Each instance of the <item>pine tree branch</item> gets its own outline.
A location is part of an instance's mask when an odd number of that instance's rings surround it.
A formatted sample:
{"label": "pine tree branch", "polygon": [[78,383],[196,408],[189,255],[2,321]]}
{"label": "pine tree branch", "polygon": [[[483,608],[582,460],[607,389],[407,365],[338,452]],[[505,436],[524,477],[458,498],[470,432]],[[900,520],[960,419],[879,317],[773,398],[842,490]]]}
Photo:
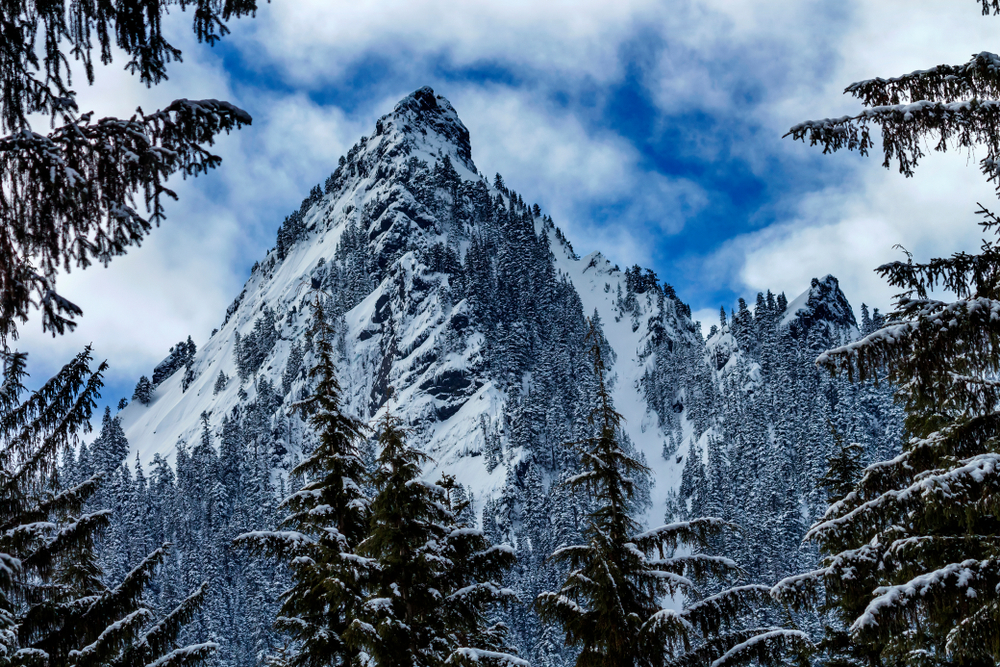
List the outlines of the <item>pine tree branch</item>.
{"label": "pine tree branch", "polygon": [[155,574],[155,569],[163,561],[166,556],[169,545],[165,544],[148,555],[124,577],[121,583],[114,588],[107,591],[94,601],[84,613],[83,621],[96,627],[100,621],[113,615],[115,611],[124,608],[132,608],[138,605],[141,601],[142,592],[152,579]]}
{"label": "pine tree branch", "polygon": [[883,167],[888,168],[896,161],[900,172],[909,178],[920,161],[926,155],[923,149],[924,141],[930,138],[936,151],[958,150],[963,149],[970,151],[977,146],[986,146],[986,154],[980,161],[981,170],[1000,192],[1000,140],[995,130],[1000,124],[1000,101],[972,99],[953,102],[917,101],[913,103],[872,107],[854,116],[808,121],[793,126],[785,136],[814,145],[822,145],[824,154],[845,149],[866,155],[874,145],[870,126],[880,126],[884,156]]}
{"label": "pine tree branch", "polygon": [[712,662],[710,667],[726,667],[732,665],[777,663],[782,660],[785,653],[796,651],[804,653],[811,653],[814,647],[808,636],[801,631],[778,628],[754,636],[741,643],[734,646],[721,656]]}
{"label": "pine tree branch", "polygon": [[0,61],[4,65],[0,72],[0,126],[6,130],[28,127],[28,116],[37,113],[49,115],[53,118],[70,116],[76,109],[70,73],[69,56],[82,63],[88,83],[94,83],[94,51],[98,52],[101,63],[105,65],[112,63],[112,45],[121,50],[129,58],[124,69],[138,75],[143,84],[151,86],[166,80],[166,65],[181,58],[181,52],[167,41],[162,32],[163,17],[173,5],[183,10],[193,6],[193,30],[199,41],[213,45],[229,31],[225,23],[231,19],[256,14],[256,0],[166,0],[160,3],[141,0],[126,6],[113,6],[102,3],[82,2],[38,2],[34,0],[9,0],[0,14]]}
{"label": "pine tree branch", "polygon": [[898,105],[921,100],[933,100],[943,102],[952,102],[970,99],[1000,98],[1000,56],[984,51],[972,57],[969,62],[959,66],[942,65],[887,79],[878,78],[856,82],[848,86],[844,92],[858,99],[867,107]]}
{"label": "pine tree branch", "polygon": [[725,529],[739,531],[739,527],[734,524],[715,517],[700,517],[689,521],[677,522],[660,526],[635,536],[632,539],[640,548],[648,552],[661,547],[672,551],[683,545],[688,546],[705,546],[710,537],[719,533]]}
{"label": "pine tree branch", "polygon": [[[43,310],[43,330],[57,335],[73,328],[80,309],[54,292],[57,272],[75,267],[86,268],[95,261],[105,265],[143,240],[165,217],[162,197],[177,198],[164,184],[169,175],[198,176],[222,162],[203,146],[212,146],[217,135],[252,123],[249,114],[226,102],[181,100],[149,115],[140,110],[130,119],[105,118],[93,123],[89,114],[44,136],[26,129],[0,139],[0,296],[0,342],[17,336],[17,322],[26,323],[30,307]],[[148,219],[139,214],[133,201],[138,192],[143,192]]]}
{"label": "pine tree branch", "polygon": [[204,582],[172,611],[149,630],[138,644],[135,657],[125,656],[128,661],[124,665],[131,665],[133,659],[147,660],[151,657],[164,656],[150,664],[175,665],[196,664],[211,654],[218,646],[213,643],[196,645],[179,649],[165,655],[163,654],[172,647],[184,625],[189,623],[202,605],[207,589],[208,583]]}
{"label": "pine tree branch", "polygon": [[698,629],[705,638],[719,634],[723,627],[729,628],[735,619],[742,618],[756,610],[762,605],[771,605],[770,587],[762,585],[752,584],[731,588],[693,603],[684,610],[683,614],[690,624]]}

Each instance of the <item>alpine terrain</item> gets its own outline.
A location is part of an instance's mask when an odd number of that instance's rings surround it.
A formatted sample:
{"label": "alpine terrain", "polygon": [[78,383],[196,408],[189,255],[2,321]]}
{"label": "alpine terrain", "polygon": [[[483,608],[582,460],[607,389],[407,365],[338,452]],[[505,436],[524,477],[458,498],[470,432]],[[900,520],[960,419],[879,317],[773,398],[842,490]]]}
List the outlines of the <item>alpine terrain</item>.
{"label": "alpine terrain", "polygon": [[[652,471],[640,480],[636,511],[649,527],[701,516],[720,517],[743,528],[712,538],[711,550],[741,564],[745,582],[769,584],[815,566],[819,555],[801,539],[828,506],[822,479],[831,458],[845,442],[860,444],[863,464],[893,457],[899,446],[903,418],[887,383],[851,382],[816,368],[816,356],[879,328],[882,316],[862,306],[860,323],[833,276],[817,279],[793,300],[769,292],[720,312],[719,321],[700,324],[672,287],[638,265],[624,270],[597,251],[580,258],[552,218],[516,193],[517,175],[485,177],[474,164],[468,131],[447,99],[424,87],[397,103],[280,225],[275,246],[259,261],[208,341],[182,341],[139,383],[131,403],[105,418],[101,435],[65,466],[70,482],[104,469],[110,477],[96,501],[118,508],[102,547],[102,562],[111,579],[125,577],[124,567],[165,541],[173,543],[152,594],[166,610],[202,581],[209,581],[202,610],[187,632],[218,642],[217,665],[251,665],[282,650],[282,638],[272,628],[279,593],[288,585],[285,569],[232,545],[238,534],[275,525],[279,500],[303,484],[289,471],[316,447],[316,434],[293,406],[314,388],[307,371],[316,364],[313,313],[317,301],[330,324],[345,412],[374,427],[390,411],[405,430],[410,445],[427,455],[422,474],[429,481],[451,474],[470,503],[464,511],[493,544],[512,544],[518,560],[504,582],[520,599],[499,612],[521,657],[538,667],[573,664],[561,631],[541,623],[532,603],[541,592],[559,589],[566,566],[547,557],[579,537],[591,497],[562,483],[580,471],[580,454],[566,443],[590,437],[599,388],[586,340],[592,322],[597,333],[614,407],[623,416],[624,448]],[[372,469],[379,453],[373,433],[362,449]]]}

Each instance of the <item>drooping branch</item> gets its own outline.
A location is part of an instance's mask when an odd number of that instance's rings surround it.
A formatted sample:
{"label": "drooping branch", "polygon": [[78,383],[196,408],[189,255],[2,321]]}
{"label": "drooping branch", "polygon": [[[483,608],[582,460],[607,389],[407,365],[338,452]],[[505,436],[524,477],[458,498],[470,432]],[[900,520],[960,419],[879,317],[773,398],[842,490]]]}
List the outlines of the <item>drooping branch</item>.
{"label": "drooping branch", "polygon": [[969,151],[978,146],[985,146],[987,153],[980,161],[981,171],[1000,189],[998,157],[1000,153],[1000,102],[992,99],[973,99],[948,102],[921,99],[915,102],[871,107],[854,116],[806,121],[792,127],[786,135],[813,145],[822,145],[824,153],[845,149],[855,150],[865,156],[873,146],[872,126],[881,128],[881,137],[884,156],[883,166],[889,168],[895,161],[900,172],[909,177],[925,154],[925,141],[930,140],[935,150],[964,149]]}
{"label": "drooping branch", "polygon": [[[225,101],[181,99],[154,113],[145,114],[140,110],[129,120],[105,118],[93,123],[87,115],[44,136],[25,129],[0,140],[0,267],[0,341],[17,337],[17,322],[25,322],[32,306],[43,312],[43,330],[58,334],[73,328],[81,309],[56,293],[57,271],[88,267],[94,261],[104,264],[136,245],[164,218],[163,197],[177,198],[164,182],[170,175],[195,176],[219,165],[222,159],[208,151],[217,135],[252,123],[249,114]],[[147,217],[141,214],[134,198],[142,191]]]}
{"label": "drooping branch", "polygon": [[929,69],[915,71],[898,77],[884,78],[880,77],[853,83],[846,88],[844,92],[858,98],[865,107],[873,107],[904,104],[921,100],[934,100],[942,102],[952,102],[974,99],[1000,99],[1000,56],[985,51],[973,56],[967,63],[960,65],[940,65]]}
{"label": "drooping branch", "polygon": [[256,14],[257,0],[139,0],[135,2],[117,3],[90,0],[74,1],[3,0],[0,4],[0,122],[0,129],[10,132],[29,128],[28,117],[36,112],[67,123],[76,111],[70,68],[70,57],[82,64],[88,83],[93,83],[95,50],[101,63],[106,65],[112,63],[112,45],[121,50],[129,60],[124,67],[149,87],[167,79],[166,67],[169,62],[181,60],[181,51],[168,42],[162,31],[162,18],[172,7],[193,8],[193,30],[200,41],[213,45],[229,31],[225,23],[232,19]]}

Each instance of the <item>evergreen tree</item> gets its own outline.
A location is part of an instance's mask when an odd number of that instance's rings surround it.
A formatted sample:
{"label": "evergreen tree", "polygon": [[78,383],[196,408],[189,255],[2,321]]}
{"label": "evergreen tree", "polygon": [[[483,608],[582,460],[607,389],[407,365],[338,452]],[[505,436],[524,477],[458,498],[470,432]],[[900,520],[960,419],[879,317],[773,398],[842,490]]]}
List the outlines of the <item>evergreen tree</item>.
{"label": "evergreen tree", "polygon": [[103,473],[109,473],[117,468],[125,459],[129,451],[129,445],[121,425],[121,420],[119,416],[111,417],[110,407],[106,407],[99,436],[95,439],[90,448],[90,454],[95,471]]}
{"label": "evergreen tree", "polygon": [[[917,660],[966,664],[992,664],[1000,659],[1000,616],[993,591],[1000,578],[1000,548],[995,541],[999,481],[995,441],[1000,432],[1000,392],[994,379],[1000,367],[1000,330],[990,305],[1000,298],[996,277],[1000,266],[1000,247],[995,240],[984,240],[980,255],[962,253],[925,263],[893,262],[877,270],[902,291],[885,327],[854,343],[823,353],[817,363],[864,380],[885,373],[906,408],[908,438],[901,456],[869,466],[844,497],[833,503],[807,536],[827,554],[821,569],[780,582],[774,593],[799,606],[815,601],[825,587],[826,605],[835,609],[851,634],[841,642],[851,654],[899,665]],[[840,457],[833,459],[829,477],[840,495],[853,472]],[[950,303],[930,297],[936,286],[958,296]],[[1000,221],[988,213],[983,228],[1000,232]]]}
{"label": "evergreen tree", "polygon": [[456,498],[457,487],[450,477],[434,485],[421,480],[421,465],[428,457],[408,447],[398,420],[387,412],[380,425],[379,442],[381,449],[373,482],[379,493],[373,500],[370,535],[358,546],[358,554],[369,559],[365,568],[365,601],[351,628],[351,639],[367,652],[373,665],[380,667],[407,665],[422,667],[486,662],[527,667],[526,662],[511,655],[505,645],[505,628],[488,624],[486,615],[492,605],[513,600],[514,592],[500,585],[500,580],[515,558],[509,545],[491,546],[480,531],[459,520],[467,504]]}
{"label": "evergreen tree", "polygon": [[144,405],[149,405],[152,396],[153,386],[151,382],[147,376],[143,375],[138,381],[134,390],[132,400],[138,401]]}
{"label": "evergreen tree", "polygon": [[187,390],[197,377],[194,368],[194,355],[187,357],[184,367],[184,372],[181,384],[183,393],[187,391]]}
{"label": "evergreen tree", "polygon": [[[734,562],[726,558],[684,553],[687,548],[703,545],[708,536],[726,526],[719,518],[703,518],[667,525],[641,534],[633,513],[638,478],[649,472],[620,445],[622,416],[614,410],[604,379],[605,370],[599,340],[590,329],[598,403],[590,417],[597,435],[577,442],[583,471],[566,481],[568,489],[585,489],[594,500],[595,509],[589,513],[584,531],[585,544],[560,547],[551,558],[571,563],[571,570],[560,590],[541,594],[535,603],[543,620],[562,624],[568,645],[581,647],[576,666],[631,667],[670,664],[705,664],[722,665],[779,662],[787,649],[801,649],[809,644],[803,632],[776,627],[744,628],[738,618],[767,597],[768,587],[751,585],[732,588],[698,602],[697,580],[710,576],[726,576],[739,572]],[[667,595],[697,600],[681,611],[661,608],[660,600]]]}
{"label": "evergreen tree", "polygon": [[[887,379],[898,388],[897,398],[905,405],[907,435],[901,455],[868,466],[854,486],[847,483],[854,473],[843,459],[833,459],[829,476],[840,499],[833,502],[807,535],[826,555],[819,569],[781,581],[773,592],[797,608],[819,602],[834,611],[842,628],[832,638],[828,650],[836,661],[857,664],[934,664],[993,665],[1000,661],[1000,612],[995,591],[1000,578],[1000,548],[996,539],[999,501],[996,440],[1000,430],[1000,393],[995,379],[1000,368],[1000,326],[995,315],[1000,248],[995,240],[984,240],[979,254],[958,253],[924,263],[892,262],[876,269],[898,292],[894,310],[885,321],[873,315],[869,333],[860,341],[823,353],[816,364],[861,380]],[[789,134],[833,152],[843,148],[865,152],[872,146],[871,126],[881,127],[886,168],[895,160],[904,175],[912,175],[928,138],[934,140],[935,149],[986,147],[979,167],[1000,189],[1000,128],[995,111],[1000,93],[1000,57],[983,51],[962,66],[943,65],[894,78],[879,78],[852,84],[846,90],[871,108],[856,116],[798,124]],[[1000,220],[981,207],[986,233],[1000,232]],[[1000,2],[982,0],[983,13],[1000,13]],[[950,302],[931,297],[937,288],[955,296]]]}
{"label": "evergreen tree", "polygon": [[334,365],[330,331],[317,293],[313,308],[313,334],[318,360],[308,376],[317,383],[312,394],[295,406],[309,419],[318,436],[317,448],[291,472],[307,480],[301,489],[284,500],[283,506],[291,512],[282,522],[283,530],[247,532],[236,539],[259,550],[288,561],[292,579],[292,586],[282,594],[282,605],[276,626],[293,638],[297,645],[289,664],[305,667],[354,664],[359,651],[344,640],[344,633],[357,614],[361,598],[357,557],[353,552],[367,532],[368,504],[361,491],[364,468],[356,444],[365,432],[365,425],[341,411],[341,392]]}
{"label": "evergreen tree", "polygon": [[220,392],[224,390],[228,383],[229,378],[221,368],[218,376],[213,387],[213,395],[216,395]]}
{"label": "evergreen tree", "polygon": [[198,608],[205,589],[204,585],[159,622],[142,600],[143,591],[166,552],[164,547],[149,555],[114,587],[106,587],[93,548],[96,535],[108,525],[110,510],[86,513],[83,507],[101,480],[98,475],[70,488],[60,488],[55,463],[58,452],[70,450],[87,427],[107,364],[102,362],[95,371],[90,370],[91,354],[89,347],[23,402],[26,354],[3,354],[3,381],[0,388],[0,563],[0,640],[6,665],[138,666],[153,663],[171,667],[198,664],[214,652],[215,644],[207,643],[174,648],[179,633]]}
{"label": "evergreen tree", "polygon": [[282,395],[288,395],[291,389],[292,384],[299,374],[304,354],[297,338],[293,343],[289,354],[286,367],[282,375]]}

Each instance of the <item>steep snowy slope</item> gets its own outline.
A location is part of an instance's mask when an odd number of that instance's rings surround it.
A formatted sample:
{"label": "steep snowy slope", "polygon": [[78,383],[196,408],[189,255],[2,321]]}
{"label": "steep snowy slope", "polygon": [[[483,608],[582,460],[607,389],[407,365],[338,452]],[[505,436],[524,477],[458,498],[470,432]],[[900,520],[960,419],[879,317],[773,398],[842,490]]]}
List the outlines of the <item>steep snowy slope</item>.
{"label": "steep snowy slope", "polygon": [[[437,247],[461,262],[473,239],[488,232],[475,217],[477,206],[506,206],[518,217],[525,204],[503,186],[495,187],[473,165],[467,131],[448,101],[425,88],[405,99],[378,122],[376,132],[356,145],[327,183],[326,192],[318,196],[317,189],[284,227],[296,226],[256,267],[219,330],[199,350],[192,364],[194,379],[185,389],[183,367],[157,387],[148,406],[135,401],[120,414],[127,437],[144,462],[158,454],[169,457],[179,441],[193,442],[200,438],[202,414],[216,433],[237,406],[260,400],[261,387],[278,394],[281,405],[275,412],[276,428],[304,386],[303,373],[286,373],[296,344],[305,348],[314,278],[322,285],[320,298],[339,297],[342,359],[341,373],[349,410],[372,422],[385,407],[387,386],[397,391],[391,407],[414,428],[414,435],[435,461],[428,474],[453,473],[481,499],[494,496],[524,452],[508,447],[504,415],[510,392],[490,369],[485,356],[490,334],[474,311],[470,289],[455,290],[456,267],[431,267],[429,258]],[[536,211],[530,212],[535,232],[551,250],[550,264],[577,288],[585,314],[599,312],[615,354],[615,400],[626,418],[629,435],[650,461],[657,461],[663,439],[637,385],[645,361],[639,355],[655,303],[645,298],[640,316],[621,317],[614,303],[623,286],[623,274],[598,255],[577,259],[550,222]],[[263,347],[260,363],[240,381],[238,340]],[[483,451],[491,428],[503,441],[503,462],[489,471]],[[288,465],[301,447],[303,434],[292,427],[278,436]],[[362,286],[353,292],[357,303],[344,303],[348,289],[331,290],[335,263],[339,281],[347,274]],[[348,256],[344,251],[345,232],[361,249]],[[230,379],[221,391],[214,391],[220,373]],[[472,214],[464,219],[454,209],[463,204]],[[344,261],[336,264],[338,248]]]}
{"label": "steep snowy slope", "polygon": [[[556,376],[545,386],[562,390],[586,369],[580,317],[598,314],[612,354],[613,396],[629,438],[654,471],[649,508],[650,521],[660,520],[667,492],[680,486],[683,462],[692,442],[702,445],[718,430],[703,418],[693,420],[685,395],[695,401],[694,379],[673,374],[668,387],[650,388],[650,373],[684,348],[700,359],[732,344],[717,333],[706,348],[687,308],[648,272],[620,271],[598,252],[579,259],[548,217],[526,204],[499,179],[489,182],[473,164],[468,132],[448,101],[424,87],[405,99],[344,157],[321,191],[317,186],[280,228],[277,246],[258,264],[220,327],[190,362],[156,387],[148,406],[135,401],[121,413],[125,434],[144,462],[157,454],[170,458],[178,443],[199,440],[204,416],[215,434],[245,406],[267,404],[275,467],[288,470],[311,436],[288,408],[306,390],[305,370],[311,362],[308,332],[312,300],[323,299],[339,333],[340,369],[349,411],[373,423],[386,406],[387,387],[396,391],[389,406],[413,428],[413,436],[433,460],[427,476],[451,473],[476,494],[477,508],[498,495],[514,471],[523,476],[527,459],[541,459],[538,443],[566,437],[579,428],[587,406],[568,407],[526,439],[513,432],[512,422],[537,394],[541,370]],[[804,306],[827,281],[815,284],[783,314],[783,324],[801,328],[830,315]],[[521,295],[509,295],[509,282],[519,281]],[[746,373],[749,383],[759,376],[751,366]],[[512,298],[509,313],[497,304]],[[836,302],[841,320],[847,302]],[[651,391],[664,400],[650,405]],[[546,466],[550,478],[560,466]],[[729,352],[729,367],[740,356]]]}

